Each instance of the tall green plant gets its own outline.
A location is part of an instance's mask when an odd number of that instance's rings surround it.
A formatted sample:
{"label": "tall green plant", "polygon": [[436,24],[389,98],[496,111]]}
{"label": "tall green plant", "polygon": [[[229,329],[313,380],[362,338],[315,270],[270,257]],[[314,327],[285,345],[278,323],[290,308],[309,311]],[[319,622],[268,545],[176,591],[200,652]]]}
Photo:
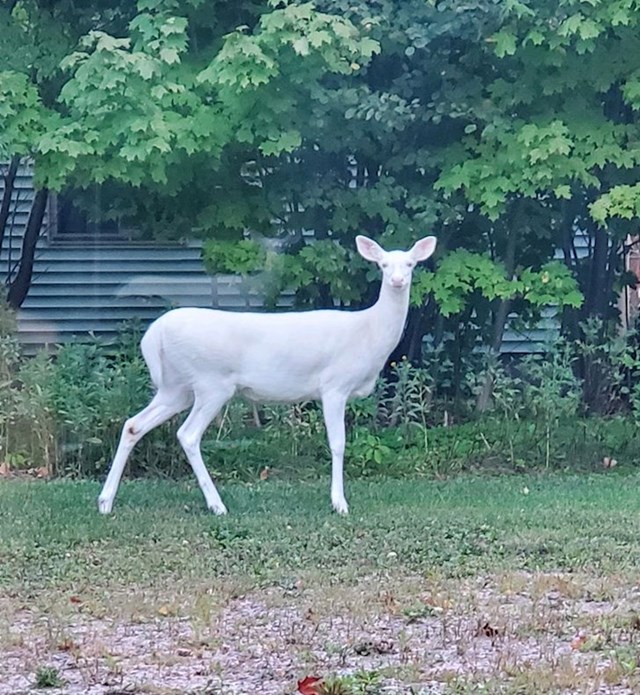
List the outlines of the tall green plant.
{"label": "tall green plant", "polygon": [[576,417],[580,403],[580,385],[574,373],[574,356],[569,345],[562,343],[543,357],[538,355],[529,357],[524,360],[522,367],[524,387],[523,394],[525,405],[533,419],[543,429],[544,462],[548,468],[551,460],[552,441],[560,423],[569,421]]}

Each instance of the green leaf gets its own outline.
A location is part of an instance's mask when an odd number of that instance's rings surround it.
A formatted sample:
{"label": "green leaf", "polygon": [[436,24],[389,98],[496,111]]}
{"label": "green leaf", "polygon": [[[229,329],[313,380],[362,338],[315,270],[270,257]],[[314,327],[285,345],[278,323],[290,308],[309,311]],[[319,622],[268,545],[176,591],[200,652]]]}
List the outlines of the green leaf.
{"label": "green leaf", "polygon": [[556,197],[563,199],[570,199],[572,195],[571,188],[568,184],[562,184],[564,185],[557,186],[554,191]]}
{"label": "green leaf", "polygon": [[179,51],[175,48],[167,47],[163,47],[159,53],[160,57],[164,62],[169,64],[178,63],[180,59],[180,55]]}
{"label": "green leaf", "polygon": [[502,58],[508,55],[514,55],[516,52],[516,36],[508,30],[503,30],[496,33],[492,38],[495,43],[495,52],[498,57]]}

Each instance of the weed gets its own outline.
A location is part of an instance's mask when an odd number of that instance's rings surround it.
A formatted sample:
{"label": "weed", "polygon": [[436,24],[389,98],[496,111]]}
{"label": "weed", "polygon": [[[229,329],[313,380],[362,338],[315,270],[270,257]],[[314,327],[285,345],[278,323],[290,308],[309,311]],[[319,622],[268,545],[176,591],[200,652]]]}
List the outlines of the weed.
{"label": "weed", "polygon": [[428,617],[435,616],[438,612],[434,606],[422,603],[424,604],[418,604],[404,608],[402,612],[403,615],[406,619],[408,624],[416,623]]}
{"label": "weed", "polygon": [[383,692],[381,680],[379,674],[374,671],[361,671],[352,675],[342,676],[337,676],[323,680],[318,691],[320,695],[379,695]]}
{"label": "weed", "polygon": [[55,667],[47,666],[40,666],[36,672],[36,687],[41,688],[56,688],[63,687],[64,683],[60,676],[58,671]]}

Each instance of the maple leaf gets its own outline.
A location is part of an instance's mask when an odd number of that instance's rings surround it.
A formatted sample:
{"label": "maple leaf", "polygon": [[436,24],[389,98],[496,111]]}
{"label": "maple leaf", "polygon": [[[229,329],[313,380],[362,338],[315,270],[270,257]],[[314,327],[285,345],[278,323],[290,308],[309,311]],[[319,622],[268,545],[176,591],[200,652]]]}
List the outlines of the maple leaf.
{"label": "maple leaf", "polygon": [[298,692],[302,695],[319,695],[320,691],[319,689],[322,683],[322,677],[306,676],[303,680],[298,681],[297,688]]}

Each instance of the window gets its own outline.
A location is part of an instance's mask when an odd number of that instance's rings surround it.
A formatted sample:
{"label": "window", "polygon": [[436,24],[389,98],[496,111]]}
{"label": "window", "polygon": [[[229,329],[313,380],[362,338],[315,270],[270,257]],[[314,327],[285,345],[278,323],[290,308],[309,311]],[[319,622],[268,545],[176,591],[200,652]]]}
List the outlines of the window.
{"label": "window", "polygon": [[52,195],[50,207],[51,223],[49,227],[49,239],[52,243],[85,244],[104,244],[125,243],[133,240],[135,236],[133,227],[111,210],[104,204],[103,195],[99,185],[86,190],[69,189],[57,194]]}

